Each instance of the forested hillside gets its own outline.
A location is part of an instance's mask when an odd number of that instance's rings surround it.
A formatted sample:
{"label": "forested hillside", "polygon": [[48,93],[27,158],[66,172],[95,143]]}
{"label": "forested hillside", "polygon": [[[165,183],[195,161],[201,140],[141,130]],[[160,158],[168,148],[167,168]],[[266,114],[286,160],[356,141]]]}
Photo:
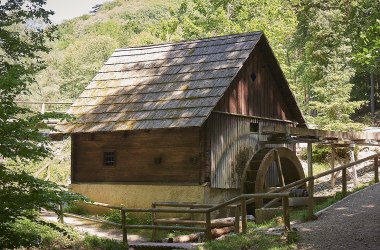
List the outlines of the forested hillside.
{"label": "forested hillside", "polygon": [[169,15],[169,7],[173,5],[174,1],[159,0],[129,1],[119,0],[107,3],[97,8],[94,8],[94,13],[86,15],[66,21],[59,25],[57,33],[58,39],[50,43],[52,49],[45,59],[48,67],[37,76],[37,84],[32,87],[32,95],[25,98],[36,100],[53,101],[74,100],[82,91],[112,52],[117,48],[134,45],[149,44],[161,41],[149,31],[160,19]]}
{"label": "forested hillside", "polygon": [[[48,68],[37,76],[38,85],[33,86],[31,99],[48,101],[65,100],[74,100],[81,92],[115,48],[129,46],[207,37],[212,36],[263,30],[268,38],[284,72],[308,121],[328,129],[345,129],[358,128],[358,124],[352,123],[352,115],[358,110],[369,106],[370,76],[373,75],[373,81],[379,85],[380,12],[377,1],[365,0],[346,1],[342,0],[309,0],[305,1],[291,0],[287,1],[275,0],[249,0],[239,1],[213,0],[155,1],[151,0],[137,1],[116,0],[95,9],[93,13],[62,23],[58,29],[58,39],[51,43],[52,50],[47,56]],[[379,88],[376,88],[375,97],[379,97]]]}

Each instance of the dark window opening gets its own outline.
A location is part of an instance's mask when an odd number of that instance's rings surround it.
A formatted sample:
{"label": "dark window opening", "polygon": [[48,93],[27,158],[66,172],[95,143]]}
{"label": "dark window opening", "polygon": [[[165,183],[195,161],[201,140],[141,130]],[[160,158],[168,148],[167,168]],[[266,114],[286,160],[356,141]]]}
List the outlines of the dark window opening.
{"label": "dark window opening", "polygon": [[88,140],[90,141],[94,141],[95,139],[95,135],[96,134],[92,133],[88,135]]}
{"label": "dark window opening", "polygon": [[115,166],[116,164],[116,154],[115,150],[108,150],[103,152],[103,165],[109,167]]}
{"label": "dark window opening", "polygon": [[259,124],[257,123],[250,123],[250,132],[258,133],[259,131]]}
{"label": "dark window opening", "polygon": [[254,73],[252,73],[251,76],[252,81],[255,81],[256,77],[256,74]]}
{"label": "dark window opening", "polygon": [[154,162],[157,166],[158,165],[162,164],[162,157],[161,156],[159,157],[154,158]]}

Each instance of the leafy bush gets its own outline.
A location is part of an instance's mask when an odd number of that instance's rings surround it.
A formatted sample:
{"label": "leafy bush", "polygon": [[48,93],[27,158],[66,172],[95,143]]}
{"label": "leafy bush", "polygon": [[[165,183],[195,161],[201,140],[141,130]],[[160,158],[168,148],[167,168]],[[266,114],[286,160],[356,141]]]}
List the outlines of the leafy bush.
{"label": "leafy bush", "polygon": [[0,236],[0,246],[5,246],[9,248],[16,247],[13,245],[34,244],[38,244],[39,240],[36,238],[26,242],[22,241],[26,237],[19,237],[20,240],[13,241],[15,233],[13,228],[16,221],[26,218],[32,220],[36,220],[39,209],[44,208],[57,212],[58,209],[57,204],[64,202],[69,203],[80,200],[86,200],[85,196],[65,191],[63,187],[52,182],[40,180],[33,177],[22,171],[19,172],[0,166]]}
{"label": "leafy bush", "polygon": [[71,204],[67,204],[64,208],[64,212],[80,215],[88,215],[89,213],[89,212],[85,210],[85,209],[80,206],[79,206],[75,203],[69,203]]}
{"label": "leafy bush", "polygon": [[[127,212],[126,217],[127,224],[140,225],[147,225],[151,224],[152,220],[151,219],[151,214],[145,214],[141,217],[137,217],[129,214]],[[112,209],[109,212],[99,216],[106,220],[117,223],[121,223],[121,214],[120,210]]]}
{"label": "leafy bush", "polygon": [[[315,163],[324,163],[328,162],[328,161],[331,156],[331,148],[328,146],[327,146],[316,144],[317,145],[313,146],[312,153],[312,161]],[[306,149],[302,151],[300,157],[305,160],[307,159],[307,151]]]}
{"label": "leafy bush", "polygon": [[5,235],[0,235],[0,249],[7,248],[16,248],[21,246],[26,247],[35,247],[51,249],[52,246],[54,246],[58,249],[68,247],[76,243],[79,239],[79,235],[69,227],[61,224],[41,221],[34,221],[24,218],[18,219],[9,227],[9,234]]}
{"label": "leafy bush", "polygon": [[[117,223],[121,223],[121,214],[120,210],[112,209],[107,213],[102,216],[102,217],[106,220]],[[127,222],[129,221],[127,216]]]}

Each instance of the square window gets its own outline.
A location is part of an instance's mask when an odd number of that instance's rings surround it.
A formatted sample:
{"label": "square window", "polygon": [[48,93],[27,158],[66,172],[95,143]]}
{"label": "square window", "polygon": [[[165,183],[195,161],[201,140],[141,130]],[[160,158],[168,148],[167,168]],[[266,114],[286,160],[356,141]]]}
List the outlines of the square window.
{"label": "square window", "polygon": [[103,152],[103,165],[107,167],[112,167],[116,165],[116,154],[115,150],[107,150]]}
{"label": "square window", "polygon": [[250,132],[257,133],[259,132],[259,124],[257,123],[250,123]]}

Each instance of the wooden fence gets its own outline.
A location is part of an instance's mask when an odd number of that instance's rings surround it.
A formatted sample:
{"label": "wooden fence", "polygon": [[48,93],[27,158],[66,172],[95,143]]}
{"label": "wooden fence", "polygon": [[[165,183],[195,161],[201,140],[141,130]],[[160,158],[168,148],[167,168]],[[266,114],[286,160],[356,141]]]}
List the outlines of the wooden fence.
{"label": "wooden fence", "polygon": [[[278,198],[282,199],[283,216],[284,226],[286,231],[290,230],[290,220],[288,207],[289,201],[289,193],[282,192],[284,193],[267,193],[245,194],[240,195],[221,204],[213,205],[194,204],[166,203],[154,203],[152,208],[129,208],[120,206],[116,206],[100,203],[85,203],[87,204],[112,209],[120,210],[121,214],[121,224],[98,219],[81,216],[63,212],[63,206],[60,204],[60,213],[59,217],[61,222],[63,222],[63,215],[73,216],[83,219],[99,222],[122,227],[123,242],[128,246],[127,233],[127,229],[153,229],[153,238],[156,230],[173,230],[196,231],[204,232],[206,241],[210,241],[212,238],[211,229],[212,231],[211,213],[224,208],[231,207],[235,208],[235,217],[234,230],[236,233],[240,232],[240,217],[241,219],[241,223],[242,233],[246,233],[247,229],[247,214],[246,212],[247,200],[251,200],[257,198],[266,198],[271,199]],[[195,225],[195,226],[157,225],[158,220],[156,218],[156,213],[195,214],[202,214],[206,217],[204,221],[182,222],[178,222],[175,224],[186,224]],[[131,225],[127,224],[126,213],[152,213],[152,225]],[[153,206],[171,206],[171,208],[158,208]],[[205,227],[196,226],[202,223]],[[230,206],[234,204],[236,206]]]}
{"label": "wooden fence", "polygon": [[[273,199],[268,203],[272,205],[275,201],[282,200],[282,206],[284,226],[286,231],[290,230],[289,201],[289,190],[308,183],[308,217],[311,219],[315,217],[314,212],[314,181],[319,178],[329,175],[338,171],[342,171],[342,193],[345,197],[347,193],[347,168],[373,159],[374,183],[379,182],[378,158],[380,157],[380,153],[373,155],[341,166],[327,171],[298,180],[277,189],[274,189],[266,193],[246,194],[242,194],[223,203],[215,205],[205,204],[176,203],[174,202],[157,202],[152,204],[152,208],[129,208],[120,206],[116,206],[100,203],[87,203],[91,205],[120,210],[122,219],[121,224],[98,219],[64,213],[68,215],[121,227],[123,234],[123,242],[128,246],[127,235],[127,229],[153,229],[152,238],[154,238],[156,230],[173,230],[200,231],[205,233],[206,240],[210,241],[212,237],[211,231],[212,227],[211,218],[211,213],[224,208],[235,208],[235,215],[234,232],[240,233],[240,217],[241,221],[242,234],[247,232],[247,205],[255,202],[256,199]],[[181,214],[185,213],[192,214],[201,214],[205,215],[205,220],[201,221],[193,221],[175,222],[176,224],[197,225],[195,226],[175,226],[171,225],[167,226],[158,225],[158,222],[164,222],[156,217],[156,213],[172,213]],[[126,214],[131,212],[144,213],[152,213],[152,225],[127,225]],[[63,207],[61,204],[59,217],[61,222],[63,222]],[[158,206],[169,207],[171,208],[157,208]],[[204,227],[196,226],[198,225],[204,225]]]}

